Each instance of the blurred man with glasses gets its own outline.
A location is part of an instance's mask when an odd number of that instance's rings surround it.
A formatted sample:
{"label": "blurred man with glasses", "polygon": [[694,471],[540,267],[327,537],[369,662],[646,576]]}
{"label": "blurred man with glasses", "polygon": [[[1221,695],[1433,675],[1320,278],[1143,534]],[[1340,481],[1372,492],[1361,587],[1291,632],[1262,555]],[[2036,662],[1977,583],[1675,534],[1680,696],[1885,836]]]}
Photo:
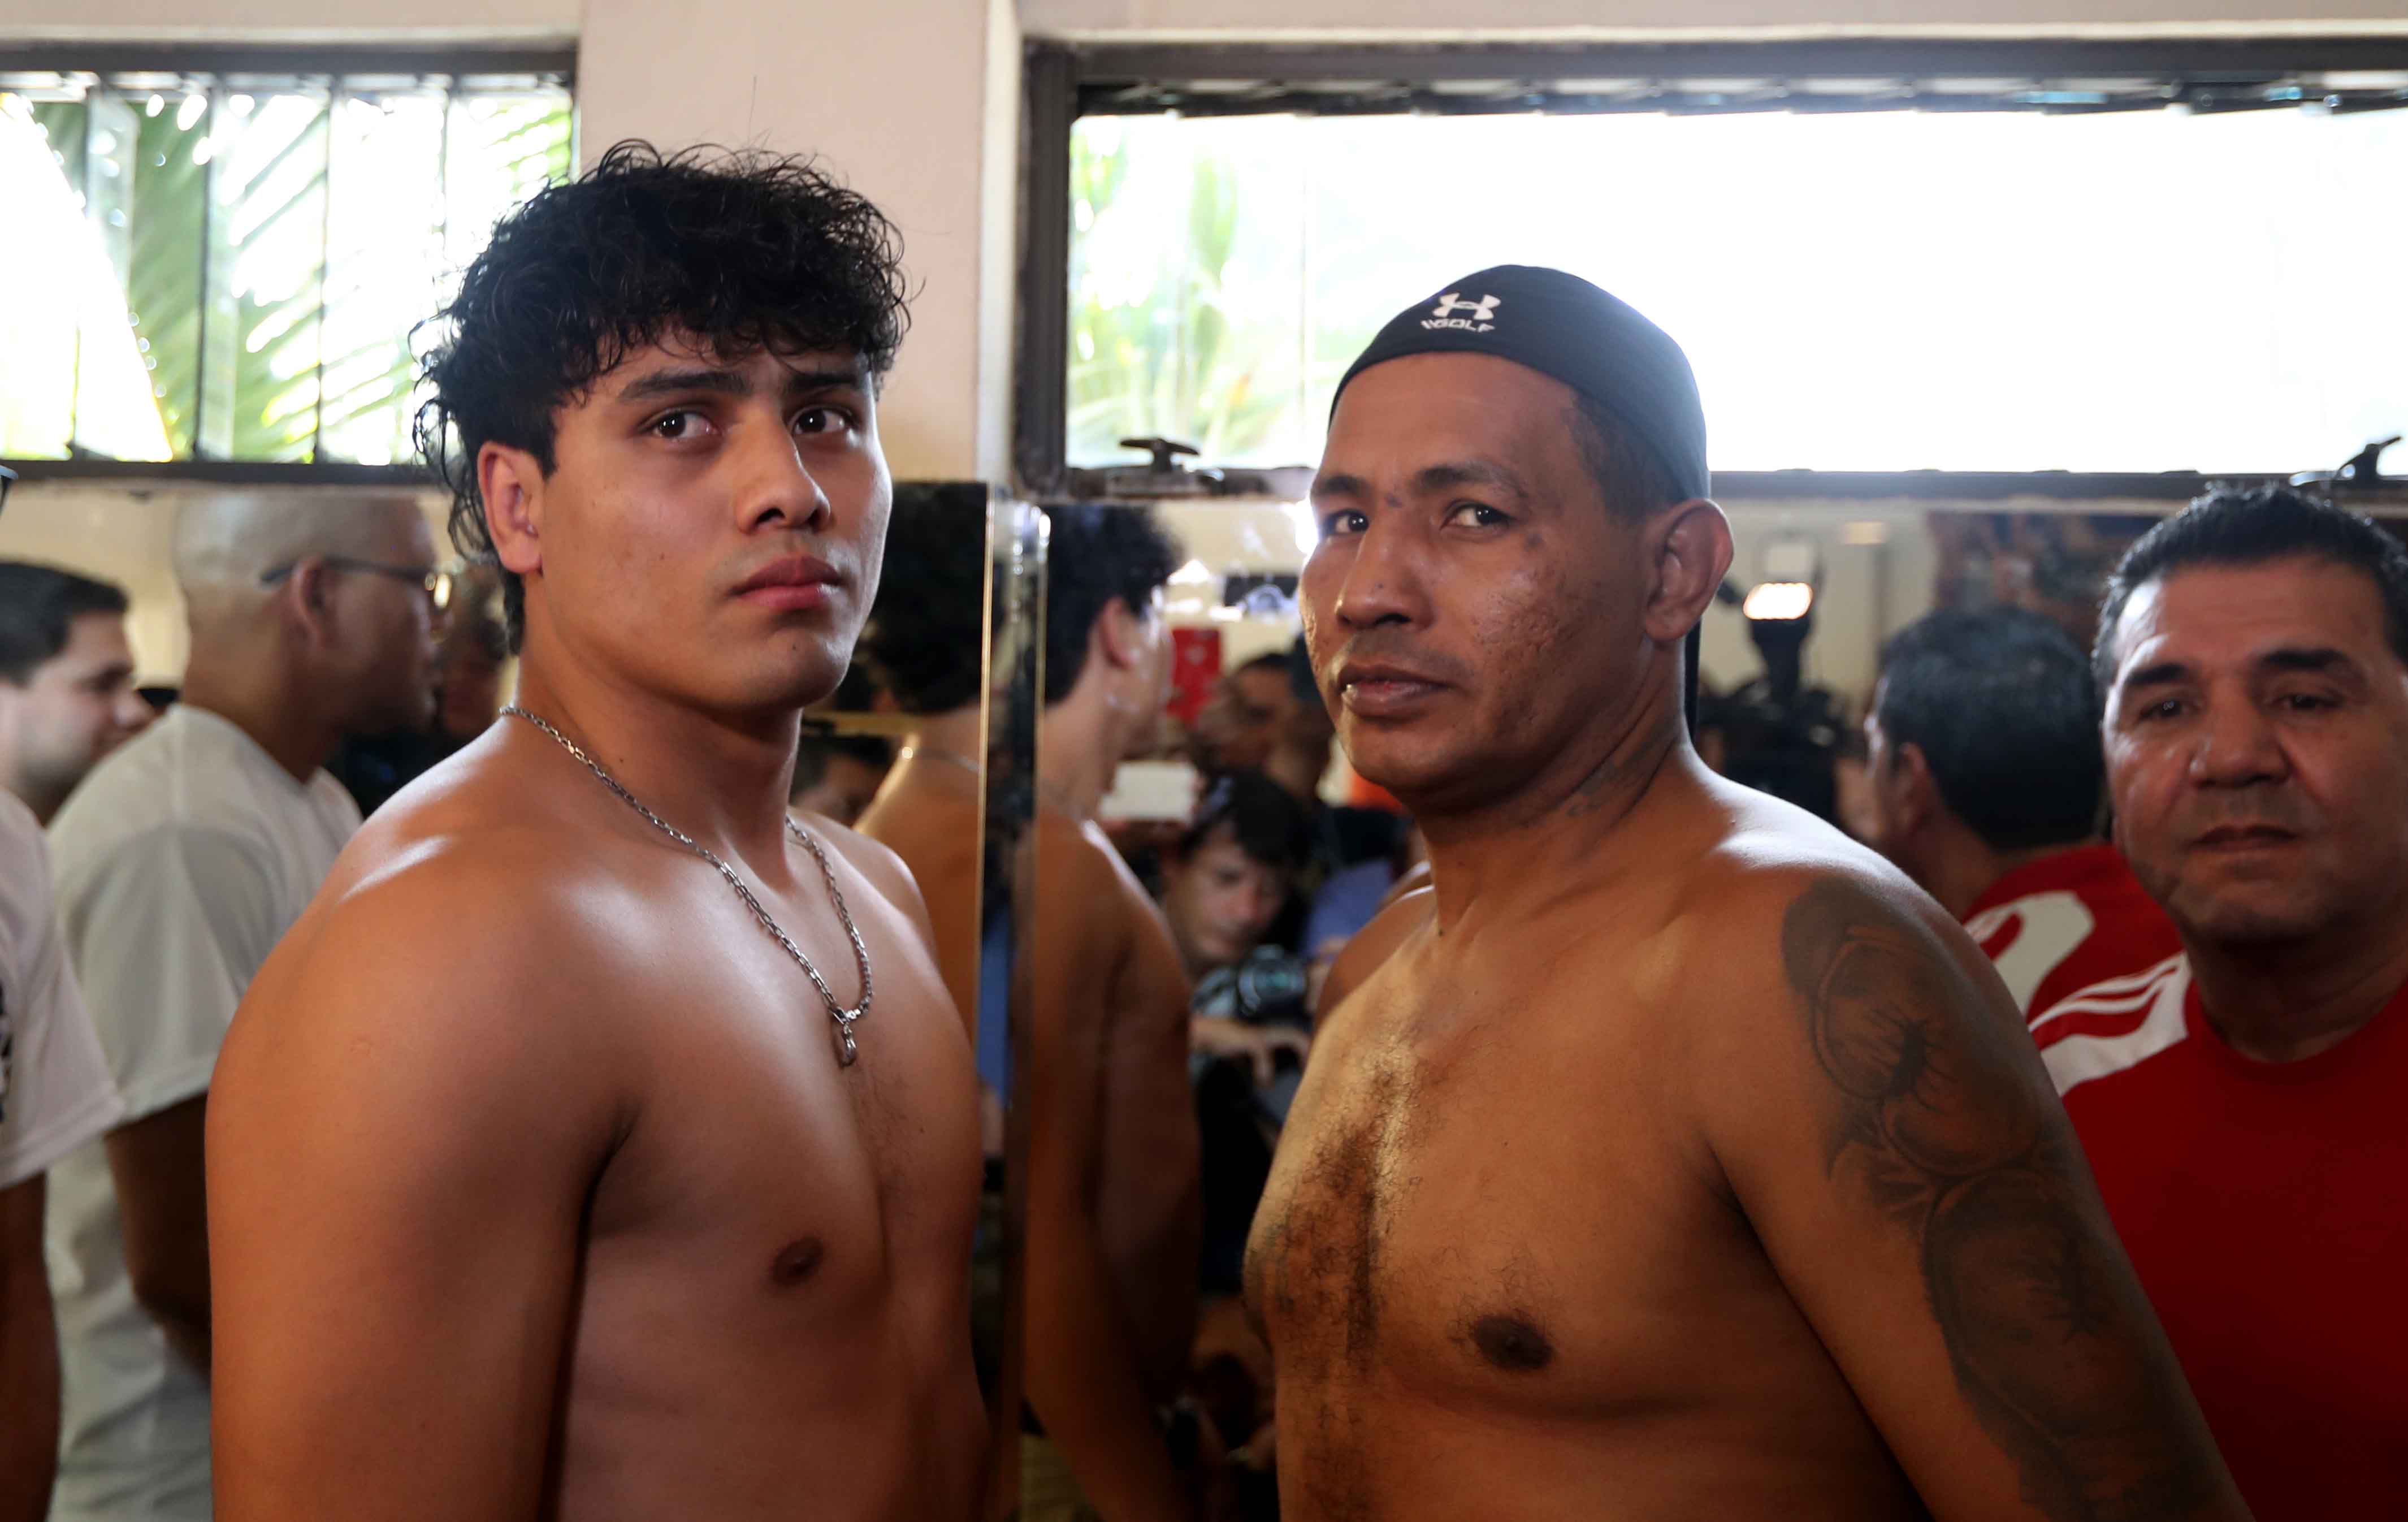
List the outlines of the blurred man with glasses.
{"label": "blurred man with glasses", "polygon": [[435,639],[451,590],[423,512],[409,499],[263,495],[201,498],[179,515],[173,556],[192,630],[180,703],[94,769],[51,826],[60,912],[71,958],[126,1110],[120,1127],[65,1158],[52,1172],[48,1230],[62,1339],[65,1395],[54,1518],[207,1518],[210,1514],[209,1416],[210,1323],[203,1159],[204,1110],[220,1043],[251,977],[307,905],[362,816],[323,764],[345,737],[425,725],[432,716]]}

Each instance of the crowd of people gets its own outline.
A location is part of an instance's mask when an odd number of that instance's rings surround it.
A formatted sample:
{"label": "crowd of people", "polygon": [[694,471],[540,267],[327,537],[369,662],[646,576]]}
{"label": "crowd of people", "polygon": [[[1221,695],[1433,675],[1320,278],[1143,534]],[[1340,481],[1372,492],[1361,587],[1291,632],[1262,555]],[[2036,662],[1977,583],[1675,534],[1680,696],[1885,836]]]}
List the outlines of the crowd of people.
{"label": "crowd of people", "polygon": [[[999,715],[985,686],[986,503],[975,487],[893,487],[877,438],[877,395],[906,326],[896,237],[878,209],[802,160],[619,149],[507,217],[448,310],[422,432],[454,501],[455,566],[408,497],[222,493],[184,509],[172,550],[192,638],[179,695],[161,715],[136,690],[121,590],[47,567],[0,566],[0,1517],[824,1516],[1137,1522],[1266,1517],[2340,1518],[2408,1508],[2408,1313],[2399,1308],[2408,1005],[2408,550],[2371,520],[2281,488],[2216,491],[2144,535],[2102,586],[2094,648],[2018,610],[1934,612],[1885,644],[1849,834],[1707,767],[1692,743],[1684,649],[1731,562],[1687,360],[1668,334],[1586,280],[1523,266],[1480,270],[1402,309],[1343,375],[1312,500],[1324,535],[1300,577],[1301,640],[1229,668],[1184,732],[1167,728],[1174,540],[1141,509],[1050,508],[1039,691]],[[1150,825],[1105,808],[1125,762],[1169,756],[1194,768],[1193,808]],[[989,725],[1032,723],[1035,774],[991,774]],[[896,743],[804,720],[829,702],[888,714]],[[984,823],[993,787],[1021,787],[1032,824],[1017,839]],[[1330,802],[1334,755],[1376,791]]]}

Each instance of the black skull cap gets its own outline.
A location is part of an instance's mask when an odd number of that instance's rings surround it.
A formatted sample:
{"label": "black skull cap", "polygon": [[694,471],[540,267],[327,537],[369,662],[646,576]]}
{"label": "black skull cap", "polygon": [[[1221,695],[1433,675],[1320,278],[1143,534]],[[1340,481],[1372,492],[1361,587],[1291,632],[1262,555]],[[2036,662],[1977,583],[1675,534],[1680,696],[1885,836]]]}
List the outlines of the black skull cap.
{"label": "black skull cap", "polygon": [[1422,352],[1485,353],[1521,364],[1565,384],[1617,419],[1659,459],[1684,499],[1710,495],[1705,422],[1698,387],[1684,352],[1670,336],[1627,304],[1577,275],[1548,267],[1507,265],[1469,274],[1403,310],[1385,324],[1340,379],[1331,408],[1354,378],[1374,365]]}

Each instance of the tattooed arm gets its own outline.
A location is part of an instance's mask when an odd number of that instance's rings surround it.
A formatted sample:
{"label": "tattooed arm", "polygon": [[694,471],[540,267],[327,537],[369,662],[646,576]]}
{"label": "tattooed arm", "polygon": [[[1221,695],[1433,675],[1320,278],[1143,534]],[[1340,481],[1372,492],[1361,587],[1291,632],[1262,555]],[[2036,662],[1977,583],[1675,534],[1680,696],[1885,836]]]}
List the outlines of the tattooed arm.
{"label": "tattooed arm", "polygon": [[1778,926],[1778,969],[1762,981],[1762,1018],[1742,1017],[1750,1082],[1725,1084],[1706,1101],[1711,1142],[1767,1253],[1936,1518],[2119,1522],[2246,1517],[2172,1352],[2107,1220],[2075,1139],[2002,988],[1963,935],[1915,897],[1873,876],[1828,871],[1784,883],[1764,920]]}

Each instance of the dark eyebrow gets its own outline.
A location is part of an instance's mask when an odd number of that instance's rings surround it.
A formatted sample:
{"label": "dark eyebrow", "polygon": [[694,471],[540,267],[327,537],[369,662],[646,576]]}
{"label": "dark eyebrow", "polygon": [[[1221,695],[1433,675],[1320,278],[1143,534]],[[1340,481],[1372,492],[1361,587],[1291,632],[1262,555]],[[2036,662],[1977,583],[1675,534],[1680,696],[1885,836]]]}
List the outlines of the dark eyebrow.
{"label": "dark eyebrow", "polygon": [[731,368],[696,366],[655,370],[637,378],[622,389],[618,398],[623,401],[645,400],[669,395],[699,392],[741,398],[752,394],[752,384],[745,371]]}
{"label": "dark eyebrow", "polygon": [[[2333,647],[2285,647],[2267,652],[2254,658],[2252,666],[2259,673],[2358,673],[2358,664],[2345,653]],[[2195,673],[2187,664],[2171,660],[2139,669],[2122,681],[2121,690],[2167,685],[2193,679]]]}
{"label": "dark eyebrow", "polygon": [[[1491,462],[1474,460],[1440,463],[1425,467],[1413,475],[1411,488],[1418,494],[1428,495],[1465,485],[1490,486],[1518,498],[1526,499],[1528,494],[1518,477],[1508,468]],[[1329,497],[1369,497],[1374,494],[1368,481],[1356,475],[1340,472],[1317,477],[1308,494],[1314,500]]]}
{"label": "dark eyebrow", "polygon": [[2329,647],[2288,647],[2268,652],[2259,656],[2255,664],[2263,671],[2289,673],[2319,673],[2342,669],[2355,673],[2356,662],[2343,651]]}
{"label": "dark eyebrow", "polygon": [[782,384],[783,393],[790,397],[804,393],[846,389],[867,391],[869,383],[866,366],[855,366],[788,370]]}
{"label": "dark eyebrow", "polygon": [[1443,463],[1428,467],[1416,473],[1413,479],[1414,489],[1422,493],[1434,493],[1459,486],[1490,486],[1518,498],[1526,498],[1527,494],[1517,476],[1503,466],[1485,461],[1473,460]]}
{"label": "dark eyebrow", "polygon": [[1340,472],[1317,476],[1309,489],[1308,497],[1317,501],[1326,497],[1365,497],[1370,495],[1369,483],[1362,478],[1354,475]]}
{"label": "dark eyebrow", "polygon": [[[654,370],[629,382],[617,395],[622,402],[655,399],[666,395],[704,393],[741,399],[752,395],[753,387],[748,371],[735,367],[691,366]],[[858,364],[850,366],[788,370],[781,385],[784,395],[834,389],[867,389],[867,369]]]}
{"label": "dark eyebrow", "polygon": [[2159,663],[2136,670],[2121,682],[2120,690],[2128,691],[2137,688],[2168,685],[2192,679],[2193,670],[2187,664],[2176,661]]}

